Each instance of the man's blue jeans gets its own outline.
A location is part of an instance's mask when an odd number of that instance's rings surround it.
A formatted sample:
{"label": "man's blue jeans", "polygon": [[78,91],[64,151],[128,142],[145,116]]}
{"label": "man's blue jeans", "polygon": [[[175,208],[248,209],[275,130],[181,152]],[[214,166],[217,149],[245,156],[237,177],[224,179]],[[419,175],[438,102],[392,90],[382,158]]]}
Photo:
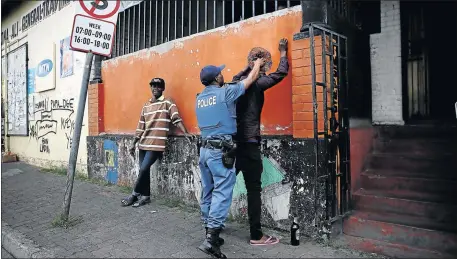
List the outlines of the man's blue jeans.
{"label": "man's blue jeans", "polygon": [[231,169],[226,168],[222,163],[222,150],[216,149],[200,148],[200,156],[199,165],[201,173],[202,190],[201,205],[202,220],[208,228],[222,228],[227,217],[230,206],[231,206],[233,190],[236,180],[235,167]]}

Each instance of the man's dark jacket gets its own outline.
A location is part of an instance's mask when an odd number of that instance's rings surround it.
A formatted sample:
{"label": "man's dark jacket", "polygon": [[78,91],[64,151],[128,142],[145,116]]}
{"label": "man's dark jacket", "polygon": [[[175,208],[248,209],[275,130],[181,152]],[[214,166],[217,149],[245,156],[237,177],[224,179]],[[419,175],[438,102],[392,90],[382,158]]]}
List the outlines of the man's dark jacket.
{"label": "man's dark jacket", "polygon": [[[289,66],[287,57],[282,57],[276,71],[268,75],[262,74],[246,92],[237,101],[237,141],[246,141],[256,139],[260,142],[260,123],[261,113],[264,102],[264,91],[265,91],[282,81],[288,74]],[[247,77],[247,76],[251,69],[245,69],[233,77],[234,82],[242,80]]]}

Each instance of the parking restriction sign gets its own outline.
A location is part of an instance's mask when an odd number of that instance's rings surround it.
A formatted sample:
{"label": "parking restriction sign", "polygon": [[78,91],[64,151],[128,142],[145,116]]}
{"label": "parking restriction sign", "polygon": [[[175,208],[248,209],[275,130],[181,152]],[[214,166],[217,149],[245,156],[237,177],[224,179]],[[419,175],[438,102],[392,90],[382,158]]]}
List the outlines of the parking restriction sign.
{"label": "parking restriction sign", "polygon": [[112,51],[112,47],[114,40],[114,36],[118,13],[120,6],[120,0],[112,1],[103,0],[87,1],[80,0],[76,2],[76,14],[74,18],[70,44],[71,48],[77,51],[86,52],[92,51],[95,54],[106,56],[110,56]]}

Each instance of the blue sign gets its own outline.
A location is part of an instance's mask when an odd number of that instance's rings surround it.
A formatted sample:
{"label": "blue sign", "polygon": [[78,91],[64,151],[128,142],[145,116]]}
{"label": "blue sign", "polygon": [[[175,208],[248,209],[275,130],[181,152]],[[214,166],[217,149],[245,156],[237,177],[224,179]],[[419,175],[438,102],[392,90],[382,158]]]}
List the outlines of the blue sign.
{"label": "blue sign", "polygon": [[105,160],[106,175],[105,178],[108,182],[113,184],[117,184],[118,180],[118,147],[116,143],[116,142],[109,140],[104,140],[103,145]]}
{"label": "blue sign", "polygon": [[28,94],[31,94],[35,92],[35,68],[30,68],[29,70],[28,68],[28,73],[27,77],[28,82],[27,83],[27,90]]}
{"label": "blue sign", "polygon": [[53,63],[50,59],[46,59],[42,61],[37,65],[36,72],[36,76],[40,77],[44,77],[46,76],[52,71],[53,67]]}

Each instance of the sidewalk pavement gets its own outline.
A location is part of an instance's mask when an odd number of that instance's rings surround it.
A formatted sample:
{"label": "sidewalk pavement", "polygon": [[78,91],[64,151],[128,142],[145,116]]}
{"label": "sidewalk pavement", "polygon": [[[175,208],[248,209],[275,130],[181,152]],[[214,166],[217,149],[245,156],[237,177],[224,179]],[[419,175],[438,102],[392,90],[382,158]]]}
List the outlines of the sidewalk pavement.
{"label": "sidewalk pavement", "polygon": [[[156,199],[151,204],[138,208],[120,207],[120,201],[125,195],[117,186],[102,186],[83,181],[75,180],[70,216],[82,216],[82,222],[67,229],[52,226],[51,221],[60,213],[66,184],[66,177],[50,173],[40,172],[40,168],[18,162],[2,164],[1,188],[2,200],[2,221],[40,246],[51,251],[56,257],[103,258],[149,258],[153,257],[170,258],[209,258],[196,248],[203,241],[204,231],[199,221],[199,214],[196,210],[183,207],[172,207]],[[221,250],[230,258],[309,258],[313,257],[330,258],[359,258],[372,256],[348,249],[321,245],[305,239],[301,240],[300,246],[294,247],[288,244],[288,233],[268,231],[282,237],[281,244],[269,247],[253,247],[248,244],[249,233],[246,225],[230,222],[221,235],[226,241]]]}

